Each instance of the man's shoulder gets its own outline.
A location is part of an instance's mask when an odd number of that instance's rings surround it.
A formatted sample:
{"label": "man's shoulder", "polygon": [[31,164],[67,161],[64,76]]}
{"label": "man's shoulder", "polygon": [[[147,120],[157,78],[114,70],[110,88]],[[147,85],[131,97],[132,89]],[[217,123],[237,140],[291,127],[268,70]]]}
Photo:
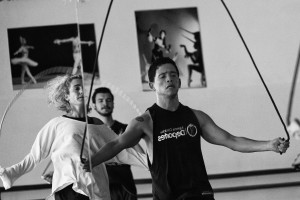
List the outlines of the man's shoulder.
{"label": "man's shoulder", "polygon": [[150,114],[148,110],[146,112],[134,118],[130,121],[129,126],[132,127],[139,129],[147,129],[147,128],[152,126],[152,119]]}
{"label": "man's shoulder", "polygon": [[151,120],[151,114],[149,110],[146,110],[145,112],[140,115],[136,117],[135,118],[136,121],[141,122],[146,122],[150,120]]}
{"label": "man's shoulder", "polygon": [[203,112],[205,111],[195,109],[192,109],[193,112],[197,118],[200,124],[205,124],[212,119],[210,117],[207,113]]}

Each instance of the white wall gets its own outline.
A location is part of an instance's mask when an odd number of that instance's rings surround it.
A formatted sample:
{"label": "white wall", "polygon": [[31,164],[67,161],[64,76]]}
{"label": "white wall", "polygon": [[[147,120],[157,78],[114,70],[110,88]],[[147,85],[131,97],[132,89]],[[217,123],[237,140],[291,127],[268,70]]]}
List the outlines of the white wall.
{"label": "white wall", "polygon": [[[134,12],[140,10],[191,7],[197,7],[199,16],[205,67],[207,77],[208,87],[201,89],[182,89],[179,94],[182,103],[207,112],[220,126],[236,135],[265,140],[272,139],[276,137],[286,137],[283,128],[267,94],[236,31],[220,1],[214,0],[166,0],[162,1],[156,0],[115,0],[108,21],[100,53],[99,62],[101,78],[115,88],[116,95],[116,103],[115,118],[126,123],[138,113],[132,105],[136,105],[139,110],[143,111],[155,102],[155,95],[151,92],[143,92],[140,80],[139,63]],[[279,1],[273,0],[258,1],[232,0],[226,2],[242,33],[265,81],[268,86],[281,114],[284,119],[287,111],[289,93],[299,46],[300,25],[300,2],[296,0]],[[13,28],[74,23],[95,23],[96,37],[99,41],[106,12],[109,4],[109,0],[88,0],[84,3],[78,4],[78,10],[75,9],[75,1],[63,0],[33,0],[17,1],[0,2],[0,56],[1,60],[0,87],[0,113],[3,113],[7,105],[18,92],[12,90],[10,72],[10,65],[8,49],[7,28]],[[45,91],[39,89],[26,90],[11,108],[5,120],[0,142],[0,166],[8,166],[17,162],[24,157],[29,150],[37,132],[46,122],[58,113],[46,105]],[[289,167],[300,150],[299,141],[291,140],[291,147],[286,154],[281,155],[270,152],[250,154],[242,154],[203,142],[203,152],[207,169],[210,174],[240,171]],[[41,183],[40,176],[47,162],[18,181],[17,185]],[[300,101],[297,87],[293,109],[293,118],[299,116]],[[150,177],[145,171],[137,169],[134,174],[136,178]],[[130,99],[121,96],[125,93]]]}

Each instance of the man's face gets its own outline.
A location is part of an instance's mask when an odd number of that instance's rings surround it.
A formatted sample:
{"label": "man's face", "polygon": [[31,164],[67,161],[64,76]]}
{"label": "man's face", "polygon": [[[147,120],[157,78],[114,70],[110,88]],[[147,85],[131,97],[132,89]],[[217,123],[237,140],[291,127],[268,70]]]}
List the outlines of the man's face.
{"label": "man's face", "polygon": [[97,113],[103,116],[110,116],[112,114],[114,107],[114,103],[112,97],[109,93],[99,93],[96,95],[95,102],[95,103],[94,107]]}
{"label": "man's face", "polygon": [[173,95],[177,95],[177,93],[181,83],[175,67],[171,64],[167,63],[168,64],[164,64],[157,69],[156,74],[154,78],[154,82],[151,84],[154,86],[152,86],[158,94]]}

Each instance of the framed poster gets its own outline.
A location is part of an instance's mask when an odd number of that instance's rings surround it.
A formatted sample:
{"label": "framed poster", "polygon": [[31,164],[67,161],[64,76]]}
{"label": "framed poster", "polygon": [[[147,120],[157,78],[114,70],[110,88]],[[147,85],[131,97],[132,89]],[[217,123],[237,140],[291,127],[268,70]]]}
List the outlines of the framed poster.
{"label": "framed poster", "polygon": [[180,76],[182,83],[182,88],[202,88],[207,86],[207,83],[204,64],[203,60],[201,43],[199,19],[196,6],[189,8],[166,9],[154,10],[149,10],[137,11],[135,12],[137,35],[140,62],[141,80],[144,91],[149,90],[147,72],[152,61],[160,57],[171,57],[177,64],[180,72]]}
{"label": "framed poster", "polygon": [[94,25],[90,24],[65,24],[59,25],[33,27],[12,28],[8,29],[9,50],[11,65],[11,72],[13,89],[16,90],[23,88],[24,84],[31,83],[28,87],[30,89],[44,87],[45,82],[57,75],[69,73],[75,74],[80,72],[79,68],[83,66],[84,72],[89,73],[93,72],[93,67],[96,56],[96,44]]}

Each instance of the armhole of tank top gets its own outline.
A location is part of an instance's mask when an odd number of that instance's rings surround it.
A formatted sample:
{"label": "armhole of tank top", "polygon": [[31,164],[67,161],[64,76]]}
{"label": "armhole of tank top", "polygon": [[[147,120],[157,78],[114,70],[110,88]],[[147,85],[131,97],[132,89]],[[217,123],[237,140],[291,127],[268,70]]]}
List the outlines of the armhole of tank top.
{"label": "armhole of tank top", "polygon": [[150,170],[152,167],[152,165],[149,158],[149,154],[147,152],[146,156],[147,154],[147,162]]}
{"label": "armhole of tank top", "polygon": [[200,141],[203,134],[202,133],[201,125],[193,109],[191,108],[189,108],[191,111],[199,127],[200,131],[200,137],[201,135],[200,139]]}

